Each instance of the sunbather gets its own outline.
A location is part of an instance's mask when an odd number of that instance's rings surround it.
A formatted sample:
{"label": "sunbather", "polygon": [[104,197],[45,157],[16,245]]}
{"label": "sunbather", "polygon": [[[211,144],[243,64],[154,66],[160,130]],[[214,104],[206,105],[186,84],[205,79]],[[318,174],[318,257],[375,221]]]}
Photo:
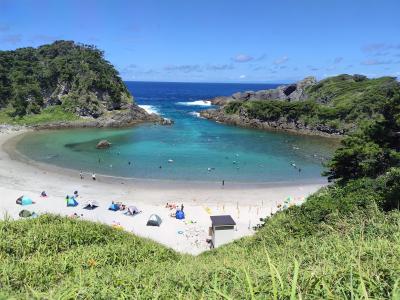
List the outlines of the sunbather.
{"label": "sunbather", "polygon": [[170,209],[171,210],[178,208],[177,207],[177,205],[173,203],[166,203],[166,206],[165,207]]}

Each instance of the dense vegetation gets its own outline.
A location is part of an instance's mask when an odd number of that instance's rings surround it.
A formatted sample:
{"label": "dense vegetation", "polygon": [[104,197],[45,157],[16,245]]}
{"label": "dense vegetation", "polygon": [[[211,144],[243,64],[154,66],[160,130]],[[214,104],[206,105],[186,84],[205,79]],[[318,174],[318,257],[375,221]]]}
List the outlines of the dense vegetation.
{"label": "dense vegetation", "polygon": [[[104,59],[104,53],[94,46],[89,45],[77,44],[71,41],[57,41],[52,44],[34,48],[23,48],[12,51],[0,51],[0,109],[3,109],[3,121],[17,121],[24,117],[39,114],[48,107],[56,105],[66,112],[67,118],[71,113],[78,116],[86,116],[97,117],[103,114],[108,110],[120,109],[133,100],[114,67]],[[60,115],[62,121],[64,116]]]}
{"label": "dense vegetation", "polygon": [[374,79],[369,79],[364,76],[358,75],[340,75],[335,77],[331,77],[321,81],[317,84],[306,88],[307,100],[292,102],[275,100],[269,101],[237,101],[229,103],[224,109],[228,114],[237,113],[241,110],[245,110],[249,118],[256,119],[263,121],[272,121],[283,120],[289,123],[298,123],[305,127],[312,129],[322,129],[340,133],[347,133],[353,131],[367,120],[375,118],[381,114],[383,105],[387,99],[391,98],[400,91],[400,84],[395,78],[389,77],[385,77]]}
{"label": "dense vegetation", "polygon": [[328,174],[335,183],[310,196],[302,206],[292,206],[266,219],[255,235],[194,257],[177,253],[153,242],[106,226],[72,219],[45,215],[36,219],[15,221],[7,220],[0,222],[0,264],[2,268],[0,275],[0,297],[67,299],[111,299],[115,298],[168,299],[379,299],[400,299],[400,160],[399,156],[400,110],[400,96],[397,90],[379,102],[379,109],[374,112],[374,118],[362,123],[357,130],[345,138],[329,164]]}

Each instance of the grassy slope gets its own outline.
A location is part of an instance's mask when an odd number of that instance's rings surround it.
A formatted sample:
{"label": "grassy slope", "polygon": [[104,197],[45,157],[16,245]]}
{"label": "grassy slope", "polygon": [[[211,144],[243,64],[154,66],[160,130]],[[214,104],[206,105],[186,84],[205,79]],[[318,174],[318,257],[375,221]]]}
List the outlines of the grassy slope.
{"label": "grassy slope", "polygon": [[295,121],[306,125],[312,128],[321,125],[328,126],[334,129],[344,130],[344,132],[351,131],[363,122],[377,116],[380,112],[381,105],[383,101],[392,95],[394,91],[400,89],[399,83],[393,78],[389,77],[385,77],[374,79],[357,80],[356,77],[348,75],[340,75],[335,77],[330,77],[307,89],[307,93],[309,97],[307,101],[294,102],[274,101],[263,101],[233,102],[227,105],[225,109],[226,113],[238,113],[240,108],[246,109],[250,117],[259,119],[265,121],[274,121],[283,117],[289,122]]}
{"label": "grassy slope", "polygon": [[51,216],[43,216],[37,219],[13,222],[7,221],[0,222],[0,263],[1,267],[0,283],[3,296],[50,298],[81,298],[104,299],[116,298],[169,299],[263,299],[301,297],[306,299],[367,298],[400,298],[399,282],[400,275],[400,212],[382,213],[378,207],[380,196],[369,180],[361,180],[342,188],[334,187],[311,196],[303,207],[293,207],[272,217],[253,237],[244,238],[231,244],[195,257],[179,254],[153,242],[98,224]]}
{"label": "grassy slope", "polygon": [[82,119],[76,115],[70,112],[65,111],[61,106],[51,106],[42,110],[41,114],[33,114],[27,115],[20,117],[17,116],[12,118],[11,114],[12,110],[6,109],[0,111],[0,124],[23,125],[35,125],[55,122],[64,121],[73,121]]}

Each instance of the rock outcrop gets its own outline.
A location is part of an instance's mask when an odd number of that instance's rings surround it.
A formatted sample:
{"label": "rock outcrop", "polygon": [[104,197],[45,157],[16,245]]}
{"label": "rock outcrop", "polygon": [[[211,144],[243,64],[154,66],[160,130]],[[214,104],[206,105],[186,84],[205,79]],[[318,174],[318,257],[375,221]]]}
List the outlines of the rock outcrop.
{"label": "rock outcrop", "polygon": [[245,110],[241,110],[238,114],[227,114],[222,107],[217,109],[211,109],[200,112],[201,117],[221,123],[242,127],[269,130],[286,131],[309,135],[326,136],[326,137],[341,136],[344,134],[344,130],[337,130],[325,125],[320,124],[313,127],[310,126],[298,121],[292,121],[288,122],[284,117],[274,121],[262,121],[258,119],[250,118]]}
{"label": "rock outcrop", "polygon": [[310,86],[314,85],[318,82],[314,77],[310,76],[305,78],[297,83],[286,85],[278,86],[277,88],[273,89],[254,91],[237,92],[230,96],[221,96],[213,98],[208,100],[214,105],[223,105],[231,101],[256,101],[271,100],[294,101],[299,101],[307,99],[306,88]]}
{"label": "rock outcrop", "polygon": [[225,110],[226,105],[233,101],[243,102],[252,101],[270,101],[274,100],[291,102],[308,100],[307,89],[317,84],[317,80],[313,77],[306,77],[305,79],[293,84],[279,86],[274,89],[254,91],[237,92],[230,96],[226,97],[217,97],[209,100],[214,105],[220,106],[216,109],[211,109],[200,112],[201,117],[222,123],[244,127],[261,129],[287,131],[312,135],[329,136],[339,136],[344,134],[343,130],[334,128],[321,124],[313,126],[305,124],[298,120],[290,120],[282,117],[276,120],[263,121],[258,119],[249,117],[247,110],[242,107],[235,113],[227,113]]}
{"label": "rock outcrop", "polygon": [[30,126],[35,129],[52,129],[75,128],[104,128],[102,127],[114,128],[129,127],[140,123],[149,122],[161,125],[172,125],[173,121],[169,119],[165,119],[155,114],[149,114],[143,109],[136,105],[132,104],[127,109],[121,110],[110,111],[97,118],[89,117],[84,117],[75,121],[63,121],[39,124],[39,125]]}
{"label": "rock outcrop", "polygon": [[106,140],[102,140],[98,142],[96,146],[97,149],[106,149],[110,147],[111,145],[112,144],[108,141]]}

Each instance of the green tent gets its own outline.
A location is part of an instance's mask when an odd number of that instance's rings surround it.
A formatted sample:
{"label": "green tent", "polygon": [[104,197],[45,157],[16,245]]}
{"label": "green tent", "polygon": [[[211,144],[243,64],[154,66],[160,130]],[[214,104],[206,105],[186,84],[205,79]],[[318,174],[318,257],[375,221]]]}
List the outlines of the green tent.
{"label": "green tent", "polygon": [[149,219],[147,223],[147,226],[160,226],[161,222],[162,224],[162,219],[157,215],[156,214],[152,214]]}
{"label": "green tent", "polygon": [[22,210],[19,212],[19,216],[24,218],[31,217],[33,213],[27,210]]}

